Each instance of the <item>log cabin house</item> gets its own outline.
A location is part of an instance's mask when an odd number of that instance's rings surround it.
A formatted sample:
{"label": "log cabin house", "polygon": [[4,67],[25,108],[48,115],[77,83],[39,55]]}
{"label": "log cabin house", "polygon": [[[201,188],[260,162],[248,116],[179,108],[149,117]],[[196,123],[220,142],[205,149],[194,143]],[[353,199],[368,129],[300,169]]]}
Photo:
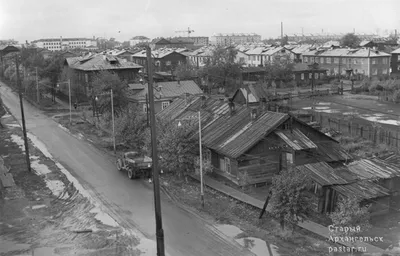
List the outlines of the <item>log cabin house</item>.
{"label": "log cabin house", "polygon": [[[220,175],[240,186],[259,184],[264,184],[271,181],[273,175],[278,173],[280,169],[285,168],[289,165],[301,165],[323,161],[330,162],[345,162],[351,159],[351,156],[341,149],[337,141],[288,114],[266,111],[264,106],[254,109],[234,104],[232,101],[214,99],[204,96],[195,96],[185,99],[175,100],[169,107],[157,114],[158,118],[167,119],[173,122],[176,118],[183,119],[191,116],[195,117],[198,111],[201,111],[202,133],[202,142],[206,157],[210,160],[216,174]],[[194,125],[194,130],[198,127]]]}

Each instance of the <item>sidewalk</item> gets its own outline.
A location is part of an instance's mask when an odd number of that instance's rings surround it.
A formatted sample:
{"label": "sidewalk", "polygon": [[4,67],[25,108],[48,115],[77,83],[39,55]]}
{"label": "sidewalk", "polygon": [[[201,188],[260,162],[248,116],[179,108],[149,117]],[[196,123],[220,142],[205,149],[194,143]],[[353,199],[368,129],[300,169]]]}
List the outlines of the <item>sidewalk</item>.
{"label": "sidewalk", "polygon": [[[205,176],[204,179],[204,184],[211,188],[216,190],[229,196],[240,201],[244,202],[257,208],[262,209],[265,202],[252,197],[248,195],[230,187],[223,184],[209,177]],[[310,221],[305,221],[298,224],[298,226],[319,235],[328,239],[333,236],[330,232],[328,228],[317,223]],[[350,247],[365,247],[368,253],[382,253],[385,251],[382,249],[377,247],[370,244],[361,242],[356,242],[353,246],[351,243],[341,242],[340,244]],[[192,175],[191,177],[199,181],[199,177]],[[271,211],[270,203],[267,207],[266,211]]]}

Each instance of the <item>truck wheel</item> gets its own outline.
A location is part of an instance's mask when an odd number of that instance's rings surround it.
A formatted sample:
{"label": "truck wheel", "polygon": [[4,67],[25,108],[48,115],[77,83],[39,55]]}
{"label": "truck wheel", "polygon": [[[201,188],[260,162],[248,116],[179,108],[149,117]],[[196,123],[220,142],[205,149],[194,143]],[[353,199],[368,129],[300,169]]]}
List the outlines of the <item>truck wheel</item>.
{"label": "truck wheel", "polygon": [[128,178],[130,179],[134,179],[135,177],[135,175],[132,169],[130,167],[127,172],[128,174]]}
{"label": "truck wheel", "polygon": [[121,159],[118,159],[116,165],[117,165],[117,169],[118,171],[122,171],[122,163]]}

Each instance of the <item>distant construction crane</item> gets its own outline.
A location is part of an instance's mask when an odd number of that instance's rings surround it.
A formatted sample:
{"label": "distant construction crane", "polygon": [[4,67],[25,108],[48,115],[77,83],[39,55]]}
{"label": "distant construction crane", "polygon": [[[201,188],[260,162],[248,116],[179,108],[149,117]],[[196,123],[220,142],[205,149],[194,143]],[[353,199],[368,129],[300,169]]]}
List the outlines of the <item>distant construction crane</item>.
{"label": "distant construction crane", "polygon": [[188,30],[176,31],[174,32],[179,33],[187,33],[188,35],[189,38],[191,36],[189,35],[193,32],[195,31],[193,30],[191,30],[189,26],[187,29]]}

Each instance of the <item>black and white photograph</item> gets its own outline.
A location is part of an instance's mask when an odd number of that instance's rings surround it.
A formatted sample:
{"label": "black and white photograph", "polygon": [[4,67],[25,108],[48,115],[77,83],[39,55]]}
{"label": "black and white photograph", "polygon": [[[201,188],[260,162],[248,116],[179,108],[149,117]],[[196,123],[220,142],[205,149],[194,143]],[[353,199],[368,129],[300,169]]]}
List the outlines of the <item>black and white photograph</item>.
{"label": "black and white photograph", "polygon": [[186,1],[136,0],[96,1],[0,0],[0,256],[330,256],[400,256],[400,0],[252,0]]}

